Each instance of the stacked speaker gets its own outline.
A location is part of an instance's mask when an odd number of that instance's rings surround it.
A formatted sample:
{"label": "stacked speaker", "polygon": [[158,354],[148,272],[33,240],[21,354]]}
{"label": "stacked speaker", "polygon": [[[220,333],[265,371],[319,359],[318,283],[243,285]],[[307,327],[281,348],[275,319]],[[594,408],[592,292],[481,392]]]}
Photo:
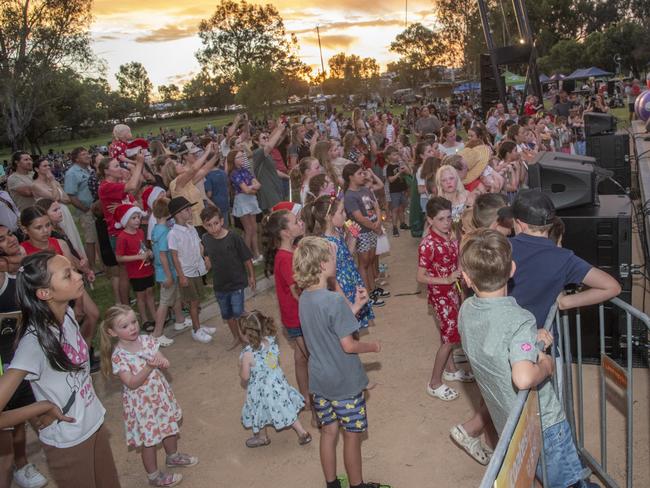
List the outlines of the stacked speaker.
{"label": "stacked speaker", "polygon": [[631,167],[629,157],[630,146],[628,133],[624,131],[616,132],[616,118],[608,114],[586,113],[584,117],[585,122],[586,148],[587,155],[595,158],[597,165],[608,170],[612,171],[615,182],[608,179],[601,182],[598,187],[598,194],[624,194],[623,189],[629,189],[631,185]]}
{"label": "stacked speaker", "polygon": [[[604,154],[626,154],[622,147],[626,141],[618,134],[601,134],[593,136],[592,149],[598,146],[600,158],[575,156],[553,152],[540,153],[529,169],[529,186],[540,190],[549,195],[565,225],[563,245],[594,266],[606,271],[618,280],[623,290],[619,298],[631,304],[632,284],[630,269],[632,252],[632,203],[627,195],[606,194],[610,189],[602,184],[607,181],[607,170],[626,172],[618,160],[605,159]],[[626,318],[622,311],[611,306],[605,306],[605,320],[606,352],[617,361],[624,362],[628,354],[624,348],[626,329]],[[600,353],[598,305],[581,308],[581,331],[583,359],[589,362],[599,362]],[[648,366],[647,350],[640,348],[632,351],[634,366]],[[634,324],[633,334],[643,344],[647,344],[647,333],[644,324]],[[575,326],[571,326],[572,345],[576,354]],[[629,188],[629,171],[627,181],[622,177],[621,185]],[[570,312],[570,319],[573,324],[576,319],[575,312]]]}

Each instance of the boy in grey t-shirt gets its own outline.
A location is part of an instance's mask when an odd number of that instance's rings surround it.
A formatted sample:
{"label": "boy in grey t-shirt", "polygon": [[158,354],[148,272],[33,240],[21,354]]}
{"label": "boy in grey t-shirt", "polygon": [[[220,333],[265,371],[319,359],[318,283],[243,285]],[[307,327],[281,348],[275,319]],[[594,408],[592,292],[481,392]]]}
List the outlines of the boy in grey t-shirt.
{"label": "boy in grey t-shirt", "polygon": [[[303,291],[299,300],[299,316],[305,342],[309,351],[309,387],[313,397],[312,403],[322,426],[320,445],[321,461],[327,488],[341,488],[336,472],[336,448],[339,424],[343,427],[344,457],[350,488],[372,488],[380,485],[363,482],[361,459],[361,436],[367,429],[366,405],[363,390],[368,386],[368,380],[358,354],[368,352],[380,352],[382,346],[377,342],[360,342],[352,336],[359,328],[358,322],[343,296],[327,290],[327,280],[336,276],[336,254],[329,241],[318,237],[307,237],[301,240],[293,255],[293,269],[295,281]],[[368,299],[366,291],[359,290],[355,303],[365,304]]]}
{"label": "boy in grey t-shirt", "polygon": [[535,343],[542,340],[548,348],[552,342],[552,335],[544,329],[537,330],[535,317],[529,312],[519,307],[515,299],[507,296],[507,282],[514,272],[514,266],[510,244],[504,236],[494,230],[482,229],[468,234],[462,244],[460,261],[464,279],[477,295],[465,300],[460,310],[458,326],[464,350],[471,364],[480,389],[498,433],[503,430],[506,420],[515,403],[518,389],[537,388],[539,394],[543,440],[549,486],[557,487],[582,486],[593,486],[584,480],[589,473],[582,466],[566,419],[551,383],[548,379],[553,373],[554,362],[551,356],[537,350]]}

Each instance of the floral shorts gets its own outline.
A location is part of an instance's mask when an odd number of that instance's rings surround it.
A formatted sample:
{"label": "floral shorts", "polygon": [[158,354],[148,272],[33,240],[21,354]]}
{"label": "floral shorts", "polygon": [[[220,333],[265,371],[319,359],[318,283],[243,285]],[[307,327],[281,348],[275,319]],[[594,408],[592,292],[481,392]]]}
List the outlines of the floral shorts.
{"label": "floral shorts", "polygon": [[314,394],[313,405],[316,411],[319,421],[323,425],[328,425],[338,420],[342,427],[348,432],[355,432],[360,433],[366,431],[368,426],[366,411],[366,403],[363,391],[355,396],[347,399],[339,400],[329,400],[317,394]]}

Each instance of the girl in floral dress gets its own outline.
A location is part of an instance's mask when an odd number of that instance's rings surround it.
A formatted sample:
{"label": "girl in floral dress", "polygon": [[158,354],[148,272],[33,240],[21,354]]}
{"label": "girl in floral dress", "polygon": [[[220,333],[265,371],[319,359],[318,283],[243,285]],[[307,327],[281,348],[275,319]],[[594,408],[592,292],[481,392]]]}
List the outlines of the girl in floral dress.
{"label": "girl in floral dress", "polygon": [[123,404],[127,446],[132,447],[141,447],[142,460],[147,474],[149,485],[157,487],[174,487],[182,481],[182,475],[177,473],[166,473],[158,470],[156,447],[162,443],[166,453],[166,467],[184,467],[198,464],[198,458],[178,452],[177,439],[182,412],[166,379],[159,369],[169,368],[169,361],[158,351],[159,345],[153,337],[140,334],[140,328],[135,314],[129,306],[117,305],[108,309],[101,327],[101,341],[102,371],[107,378],[111,373],[117,375],[123,384]]}
{"label": "girl in floral dress", "polygon": [[349,303],[357,318],[362,329],[374,324],[375,315],[369,302],[364,305],[357,311],[354,306],[359,289],[365,286],[352,256],[356,246],[356,236],[359,231],[358,224],[351,221],[346,223],[343,201],[334,196],[322,196],[303,208],[303,217],[305,221],[307,232],[312,235],[321,235],[331,242],[336,246],[336,284]]}
{"label": "girl in floral dress", "polygon": [[441,344],[436,354],[431,378],[426,388],[428,395],[446,401],[456,400],[458,392],[444,383],[443,380],[448,381],[472,382],[474,378],[472,374],[456,367],[452,353],[453,347],[461,342],[457,327],[457,321],[460,304],[460,271],[458,257],[458,243],[452,231],[452,203],[445,198],[436,195],[427,202],[426,213],[431,232],[422,239],[419,247],[417,281],[428,285],[428,302],[436,312],[440,329]]}
{"label": "girl in floral dress", "polygon": [[266,431],[267,425],[272,425],[277,430],[292,427],[298,435],[298,443],[302,446],[312,441],[311,435],[303,427],[297,416],[304,405],[304,397],[288,383],[279,364],[279,348],[275,338],[276,329],[272,319],[257,311],[253,311],[240,319],[240,329],[248,344],[243,350],[240,356],[240,376],[247,389],[246,398],[242,411],[241,420],[244,427],[253,430],[253,436],[246,441],[246,446],[250,448],[265,446],[271,443]]}

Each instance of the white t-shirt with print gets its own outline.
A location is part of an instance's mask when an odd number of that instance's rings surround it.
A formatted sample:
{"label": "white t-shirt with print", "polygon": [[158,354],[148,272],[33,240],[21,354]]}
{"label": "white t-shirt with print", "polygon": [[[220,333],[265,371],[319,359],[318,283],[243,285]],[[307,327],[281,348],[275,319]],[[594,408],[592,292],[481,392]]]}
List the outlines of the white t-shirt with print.
{"label": "white t-shirt with print", "polygon": [[[72,309],[68,308],[62,329],[61,343],[64,352],[73,363],[82,366],[81,370],[68,372],[53,370],[37,340],[34,327],[29,327],[20,341],[10,368],[28,372],[25,379],[31,382],[32,389],[37,401],[48,400],[63,411],[67,410],[66,415],[73,418],[74,422],[54,422],[39,432],[39,438],[45,444],[60,448],[68,448],[82,443],[98,430],[104,421],[105,410],[95,392],[90,374],[88,347],[81,334]],[[56,335],[59,336],[59,330],[52,328]]]}

